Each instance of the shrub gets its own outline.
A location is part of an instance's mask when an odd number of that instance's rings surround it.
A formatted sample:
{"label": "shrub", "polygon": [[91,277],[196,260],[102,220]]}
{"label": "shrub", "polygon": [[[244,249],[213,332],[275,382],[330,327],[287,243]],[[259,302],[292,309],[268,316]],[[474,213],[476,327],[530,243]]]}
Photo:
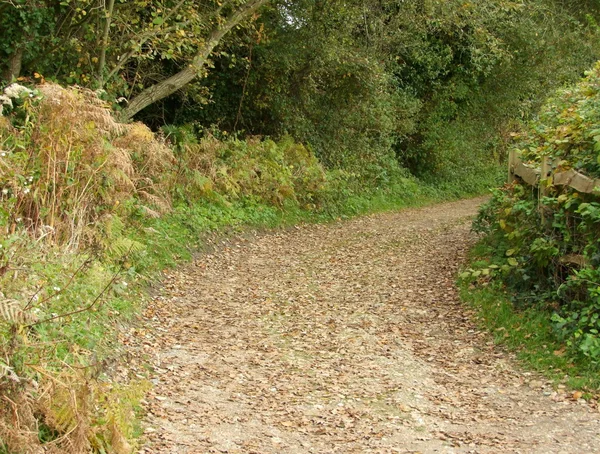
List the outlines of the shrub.
{"label": "shrub", "polygon": [[54,84],[39,85],[36,97],[28,99],[11,114],[0,129],[0,145],[2,149],[0,160],[0,189],[2,193],[2,207],[8,217],[9,231],[24,228],[38,237],[44,237],[74,250],[94,242],[94,226],[114,214],[124,214],[120,207],[135,194],[164,209],[170,202],[161,188],[164,182],[164,174],[173,161],[172,151],[155,138],[151,131],[141,124],[125,125],[115,121],[108,107],[90,91],[74,88],[66,89]]}
{"label": "shrub", "polygon": [[209,197],[232,200],[251,199],[263,203],[282,206],[286,203],[300,204],[304,208],[314,208],[319,202],[319,196],[326,183],[325,171],[314,155],[303,145],[295,143],[289,138],[285,138],[278,142],[253,138],[243,141],[235,139],[220,141],[210,135],[198,142],[186,145],[183,153],[179,183],[180,187],[186,188],[185,198]]}
{"label": "shrub", "polygon": [[[594,362],[600,363],[600,193],[588,194],[579,193],[568,186],[551,186],[543,198],[534,187],[513,183],[495,191],[492,200],[483,207],[474,225],[475,229],[488,235],[488,241],[495,251],[494,268],[486,273],[502,279],[508,287],[516,292],[515,300],[522,305],[541,305],[552,310],[556,328],[576,353],[584,355]],[[539,165],[543,157],[547,156],[553,159],[557,170],[576,169],[592,178],[600,178],[600,62],[579,84],[560,91],[545,104],[537,120],[516,136],[515,148],[532,164]]]}

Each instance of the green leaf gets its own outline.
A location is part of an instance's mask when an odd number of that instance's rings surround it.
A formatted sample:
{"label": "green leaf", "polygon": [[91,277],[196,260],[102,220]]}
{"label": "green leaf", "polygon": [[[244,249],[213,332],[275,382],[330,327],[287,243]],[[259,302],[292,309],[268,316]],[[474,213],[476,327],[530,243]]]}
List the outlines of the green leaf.
{"label": "green leaf", "polygon": [[512,258],[512,257],[508,259],[508,264],[511,266],[516,267],[518,265],[518,261],[514,258]]}

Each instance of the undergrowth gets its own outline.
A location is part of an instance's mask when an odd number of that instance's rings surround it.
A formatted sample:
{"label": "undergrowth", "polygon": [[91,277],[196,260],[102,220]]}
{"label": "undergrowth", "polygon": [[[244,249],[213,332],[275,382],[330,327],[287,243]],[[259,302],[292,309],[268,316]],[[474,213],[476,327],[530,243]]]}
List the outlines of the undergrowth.
{"label": "undergrowth", "polygon": [[[515,292],[511,292],[499,282],[491,282],[475,285],[470,277],[464,277],[459,281],[460,297],[476,310],[480,325],[491,333],[496,343],[504,346],[514,352],[526,368],[536,371],[558,384],[562,383],[572,389],[585,391],[584,397],[597,396],[600,389],[600,369],[583,356],[575,354],[567,348],[563,339],[551,321],[552,311],[539,306],[524,307],[518,304],[519,298]],[[471,267],[479,270],[488,269],[491,264],[489,244],[482,240],[473,250],[471,256]]]}
{"label": "undergrowth", "polygon": [[[515,151],[531,166],[539,168],[544,157],[551,164],[554,174],[575,170],[597,185],[591,192],[579,191],[567,184],[553,184],[555,180],[542,176],[537,188],[518,180],[494,190],[490,201],[482,207],[472,227],[484,235],[485,259],[477,261],[460,277],[480,288],[473,297],[497,316],[498,329],[504,327],[509,341],[523,344],[523,348],[535,352],[533,362],[546,363],[570,375],[572,371],[583,378],[582,383],[598,390],[600,371],[600,188],[597,183],[600,179],[600,62],[577,84],[559,91],[547,101],[538,118],[520,131],[513,134]],[[532,318],[539,324],[539,331],[529,331],[530,337],[524,338],[513,325],[517,323],[529,323]],[[491,306],[485,301],[502,289],[499,306]],[[535,344],[538,337],[545,344],[554,346],[554,353],[542,344]]]}

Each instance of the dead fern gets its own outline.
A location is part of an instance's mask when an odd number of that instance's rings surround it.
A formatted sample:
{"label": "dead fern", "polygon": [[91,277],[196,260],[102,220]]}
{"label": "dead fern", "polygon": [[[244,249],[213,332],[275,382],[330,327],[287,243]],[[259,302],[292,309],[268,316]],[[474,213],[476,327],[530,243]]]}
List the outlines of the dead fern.
{"label": "dead fern", "polygon": [[64,88],[54,84],[44,84],[39,87],[42,96],[39,102],[26,106],[28,122],[20,130],[10,130],[10,125],[0,133],[0,145],[7,134],[16,135],[26,146],[10,150],[13,154],[25,156],[5,164],[5,157],[0,158],[0,170],[6,168],[7,172],[0,174],[0,187],[15,198],[11,213],[9,232],[14,232],[17,227],[25,227],[31,234],[73,250],[92,245],[95,240],[94,227],[105,214],[123,212],[124,202],[141,194],[150,210],[147,215],[168,212],[171,206],[169,194],[173,179],[174,155],[162,138],[156,136],[143,124],[122,124],[115,120],[109,106],[91,91],[78,87]]}
{"label": "dead fern", "polygon": [[79,117],[78,125],[81,122],[93,122],[95,127],[103,136],[108,138],[117,137],[123,134],[127,129],[127,125],[117,122],[112,114],[112,111],[109,104],[99,98],[94,91],[81,87],[74,86],[69,88],[64,88],[56,84],[47,83],[37,87],[42,94],[46,104],[52,105],[59,109],[64,109],[70,114],[71,110],[75,110]]}
{"label": "dead fern", "polygon": [[0,438],[8,452],[31,454],[40,454],[44,452],[38,438],[37,422],[34,413],[34,399],[31,393],[31,386],[18,385],[12,384],[8,386],[3,381],[0,390]]}
{"label": "dead fern", "polygon": [[74,373],[65,372],[58,377],[50,381],[42,394],[43,398],[37,401],[37,413],[43,424],[53,432],[57,434],[56,438],[45,443],[45,449],[53,451],[74,454],[83,454],[89,452],[91,445],[89,441],[91,437],[90,418],[90,400],[92,392],[91,383]]}
{"label": "dead fern", "polygon": [[26,322],[26,318],[25,314],[22,310],[20,305],[17,301],[13,301],[6,299],[0,299],[0,319],[11,324],[18,323],[22,324]]}

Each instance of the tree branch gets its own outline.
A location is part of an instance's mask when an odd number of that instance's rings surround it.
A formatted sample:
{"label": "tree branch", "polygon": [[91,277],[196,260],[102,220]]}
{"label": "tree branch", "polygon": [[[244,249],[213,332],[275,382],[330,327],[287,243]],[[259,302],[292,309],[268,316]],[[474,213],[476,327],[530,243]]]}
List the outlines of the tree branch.
{"label": "tree branch", "polygon": [[129,105],[122,111],[122,118],[126,120],[130,119],[138,112],[157,101],[162,99],[174,93],[196,78],[216,46],[220,43],[221,39],[243,20],[247,18],[260,7],[270,0],[253,0],[246,3],[228,17],[223,25],[214,29],[188,65],[180,71],[174,75],[145,89],[131,101]]}
{"label": "tree branch", "polygon": [[[175,30],[179,27],[187,25],[190,21],[184,21],[184,22],[168,27],[160,29],[158,28],[142,34],[136,45],[131,47],[131,49],[120,56],[116,65],[110,72],[106,78],[106,81],[111,80],[124,65],[137,51],[141,46],[151,38],[159,35],[165,33]],[[165,23],[182,7],[186,0],[180,0],[163,18],[163,24]],[[113,4],[115,0],[110,0]]]}
{"label": "tree branch", "polygon": [[113,78],[116,74],[125,64],[139,49],[142,45],[150,39],[159,35],[163,33],[167,33],[175,30],[179,27],[187,25],[190,21],[185,22],[162,29],[153,30],[142,35],[136,45],[132,47],[133,48],[126,52],[119,57],[118,62],[115,66],[110,72],[106,78],[106,82],[107,81]]}

